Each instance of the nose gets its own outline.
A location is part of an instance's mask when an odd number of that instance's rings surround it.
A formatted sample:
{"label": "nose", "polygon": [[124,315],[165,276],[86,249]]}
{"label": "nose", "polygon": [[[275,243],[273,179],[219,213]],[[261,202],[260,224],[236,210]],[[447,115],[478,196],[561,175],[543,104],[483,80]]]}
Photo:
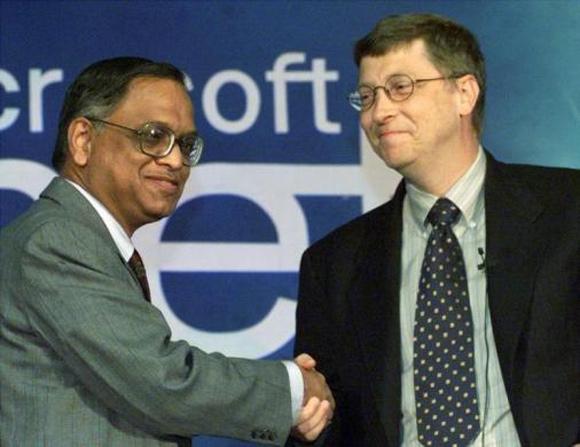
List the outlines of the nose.
{"label": "nose", "polygon": [[387,121],[396,115],[398,108],[397,103],[391,100],[388,95],[385,87],[377,87],[375,91],[375,100],[373,105],[371,109],[373,121],[380,123]]}
{"label": "nose", "polygon": [[175,141],[169,154],[162,158],[157,158],[156,161],[159,164],[166,165],[172,170],[178,170],[187,167],[183,163],[184,160],[180,149],[178,141]]}

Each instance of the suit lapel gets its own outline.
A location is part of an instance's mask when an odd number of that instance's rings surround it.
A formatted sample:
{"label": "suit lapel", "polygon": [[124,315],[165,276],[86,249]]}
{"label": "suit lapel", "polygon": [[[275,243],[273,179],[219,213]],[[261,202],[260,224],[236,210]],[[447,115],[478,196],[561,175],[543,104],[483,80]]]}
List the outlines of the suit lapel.
{"label": "suit lapel", "polygon": [[105,241],[104,249],[109,250],[113,250],[126,270],[134,279],[137,285],[139,283],[137,277],[133,271],[124,260],[102,219],[94,208],[76,188],[68,183],[63,177],[55,177],[40,195],[41,198],[53,201],[59,204],[68,210],[76,219],[80,219],[92,228],[99,237]]}
{"label": "suit lapel", "polygon": [[40,195],[41,198],[51,200],[58,203],[69,211],[72,215],[90,225],[95,231],[100,236],[108,240],[114,245],[114,242],[102,220],[94,208],[76,188],[60,177],[55,177]]}
{"label": "suit lapel", "polygon": [[488,164],[485,183],[487,277],[488,287],[488,296],[494,337],[506,389],[513,407],[513,394],[514,376],[517,366],[515,359],[517,347],[527,318],[532,294],[534,274],[538,266],[543,250],[542,235],[537,233],[540,226],[534,224],[543,212],[543,206],[531,192],[509,170],[507,165],[497,162],[488,153]]}
{"label": "suit lapel", "polygon": [[[362,246],[357,255],[358,268],[347,294],[363,360],[379,416],[390,445],[400,445],[401,369],[399,302],[401,269],[400,265],[402,241],[402,206],[405,186],[401,182],[392,201],[385,205],[377,216],[369,220]],[[536,222],[543,212],[543,205],[512,173],[507,166],[496,161],[487,153],[488,161],[485,185],[487,275],[489,302],[494,336],[507,393],[513,406],[513,385],[516,351],[528,313],[532,292],[534,275],[544,249]]]}
{"label": "suit lapel", "polygon": [[400,332],[399,305],[401,243],[402,225],[402,205],[404,194],[404,185],[402,181],[392,201],[382,207],[379,214],[368,221],[363,243],[357,255],[358,268],[347,294],[350,306],[350,310],[360,343],[364,364],[367,368],[368,380],[381,422],[386,432],[390,445],[399,445],[399,432],[401,400]]}

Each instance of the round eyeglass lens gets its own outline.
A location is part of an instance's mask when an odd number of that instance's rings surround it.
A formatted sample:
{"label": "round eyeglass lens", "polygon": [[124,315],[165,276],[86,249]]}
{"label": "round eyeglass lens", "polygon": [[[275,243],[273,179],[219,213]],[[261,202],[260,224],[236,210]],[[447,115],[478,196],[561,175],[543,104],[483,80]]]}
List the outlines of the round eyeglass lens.
{"label": "round eyeglass lens", "polygon": [[361,109],[365,110],[369,108],[373,105],[375,96],[375,91],[371,87],[365,86],[360,86],[357,91],[359,103]]}
{"label": "round eyeglass lens", "polygon": [[391,99],[395,101],[401,101],[407,98],[412,94],[414,85],[412,79],[405,75],[397,75],[393,76],[387,80],[386,89],[389,91]]}
{"label": "round eyeglass lens", "polygon": [[173,141],[171,133],[163,127],[153,123],[148,123],[143,126],[139,132],[142,150],[146,153],[155,156],[164,156],[171,145]]}

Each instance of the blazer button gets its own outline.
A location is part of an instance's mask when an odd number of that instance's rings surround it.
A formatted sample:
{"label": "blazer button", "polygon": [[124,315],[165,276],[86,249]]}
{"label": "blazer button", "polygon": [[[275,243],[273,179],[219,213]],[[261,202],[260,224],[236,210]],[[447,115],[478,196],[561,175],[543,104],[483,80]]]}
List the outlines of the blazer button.
{"label": "blazer button", "polygon": [[252,439],[256,439],[273,441],[277,439],[277,437],[276,433],[269,429],[265,428],[261,429],[256,429],[252,430],[251,435]]}

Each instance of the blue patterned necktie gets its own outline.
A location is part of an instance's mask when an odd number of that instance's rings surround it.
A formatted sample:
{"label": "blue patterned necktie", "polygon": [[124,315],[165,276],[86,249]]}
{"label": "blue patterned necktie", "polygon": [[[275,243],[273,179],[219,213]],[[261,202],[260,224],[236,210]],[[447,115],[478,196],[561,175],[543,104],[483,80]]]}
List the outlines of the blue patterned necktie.
{"label": "blue patterned necktie", "polygon": [[480,430],[475,370],[474,365],[473,328],[464,260],[460,245],[451,227],[459,219],[460,211],[449,199],[438,199],[426,218],[433,228],[428,240],[422,267],[416,306],[414,333],[414,383],[418,437],[423,446],[466,446],[476,437]]}

